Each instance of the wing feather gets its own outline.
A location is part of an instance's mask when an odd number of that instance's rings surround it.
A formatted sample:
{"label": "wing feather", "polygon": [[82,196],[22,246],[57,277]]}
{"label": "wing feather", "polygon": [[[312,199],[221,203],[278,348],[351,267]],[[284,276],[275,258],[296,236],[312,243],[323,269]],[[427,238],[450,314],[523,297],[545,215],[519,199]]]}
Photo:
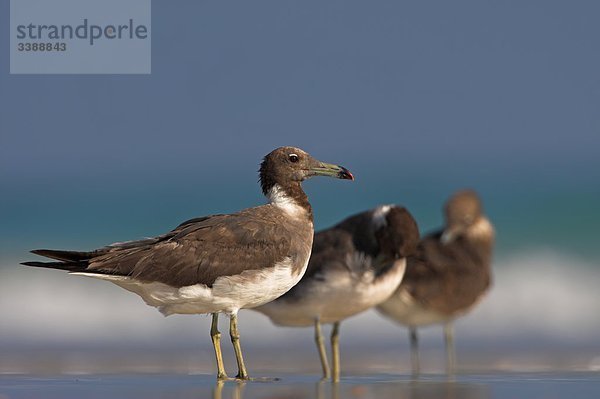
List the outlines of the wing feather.
{"label": "wing feather", "polygon": [[426,237],[421,241],[416,255],[409,258],[406,272],[402,284],[414,299],[426,306],[448,314],[467,308],[476,301],[490,284],[489,272],[468,248],[464,242],[445,245],[440,242],[441,232],[436,232]]}
{"label": "wing feather", "polygon": [[264,217],[265,208],[259,207],[229,215],[215,215],[191,220],[183,223],[172,231],[155,239],[143,240],[136,246],[134,241],[111,247],[109,251],[92,259],[86,271],[91,272],[129,276],[145,281],[159,281],[172,286],[179,287],[200,283],[211,286],[218,277],[239,274],[243,271],[270,267],[283,260],[292,253],[290,249],[294,232],[288,231],[285,223],[272,216]]}

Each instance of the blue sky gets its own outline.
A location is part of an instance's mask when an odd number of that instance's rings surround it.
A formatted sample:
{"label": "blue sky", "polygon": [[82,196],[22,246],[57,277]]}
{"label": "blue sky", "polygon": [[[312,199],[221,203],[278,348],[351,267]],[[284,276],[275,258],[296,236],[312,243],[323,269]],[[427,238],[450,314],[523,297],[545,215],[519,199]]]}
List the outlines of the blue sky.
{"label": "blue sky", "polygon": [[[288,1],[218,2],[179,1],[174,4],[154,1],[153,7],[151,76],[9,76],[6,56],[0,65],[0,179],[5,180],[61,180],[66,177],[112,179],[117,175],[129,178],[176,173],[194,175],[210,167],[211,173],[256,165],[260,157],[274,147],[286,144],[300,145],[316,155],[360,169],[384,165],[398,168],[398,174],[442,170],[452,174],[480,168],[495,175],[527,174],[547,179],[579,179],[585,174],[599,175],[600,119],[600,46],[599,3],[591,1],[425,2],[376,1],[292,2]],[[8,26],[8,0],[0,4],[2,26]],[[6,30],[0,42],[0,53],[8,54]]]}
{"label": "blue sky", "polygon": [[[470,186],[480,190],[495,221],[505,233],[500,240],[543,242],[551,234],[549,245],[597,251],[589,236],[600,217],[596,204],[600,199],[600,45],[599,3],[591,1],[418,2],[394,1],[280,1],[225,2],[184,0],[173,3],[152,2],[152,75],[43,76],[10,75],[7,56],[0,63],[0,173],[3,246],[22,249],[42,245],[69,245],[85,235],[102,235],[89,246],[163,232],[185,218],[215,212],[229,212],[261,202],[256,173],[261,156],[280,145],[299,145],[319,158],[349,167],[358,178],[354,185],[321,181],[305,185],[316,209],[317,228],[379,203],[398,202],[409,205],[426,231],[440,223],[440,207],[445,197],[456,188]],[[8,28],[8,0],[0,1],[0,22]],[[5,29],[0,41],[0,54],[8,54],[8,35]]]}

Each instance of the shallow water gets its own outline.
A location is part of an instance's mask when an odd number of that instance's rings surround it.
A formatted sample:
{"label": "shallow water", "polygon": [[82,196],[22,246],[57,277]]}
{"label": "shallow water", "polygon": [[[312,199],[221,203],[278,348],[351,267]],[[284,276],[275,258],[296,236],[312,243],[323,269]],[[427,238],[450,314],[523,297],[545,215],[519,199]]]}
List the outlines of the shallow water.
{"label": "shallow water", "polygon": [[384,374],[346,377],[338,384],[320,382],[316,376],[308,375],[276,374],[279,380],[272,382],[252,382],[242,383],[231,381],[217,384],[213,375],[142,374],[123,375],[48,376],[10,375],[0,375],[0,399],[44,398],[142,398],[146,399],[161,398],[242,398],[246,399],[271,398],[293,399],[314,398],[322,399],[353,398],[462,398],[525,398],[529,399],[544,398],[598,398],[600,394],[600,373],[591,372],[551,373],[511,373],[465,374],[449,379],[443,375],[426,375],[414,380],[408,375],[390,375]]}

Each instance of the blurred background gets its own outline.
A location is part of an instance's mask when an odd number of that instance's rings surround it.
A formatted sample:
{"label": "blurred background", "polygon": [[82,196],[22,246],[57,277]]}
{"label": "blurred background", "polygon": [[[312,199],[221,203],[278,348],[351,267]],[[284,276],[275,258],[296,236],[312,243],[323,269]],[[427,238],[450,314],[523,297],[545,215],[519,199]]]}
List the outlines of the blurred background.
{"label": "blurred background", "polygon": [[[599,3],[591,1],[419,2],[375,1],[273,1],[229,2],[191,1],[152,2],[152,75],[42,76],[10,75],[7,56],[0,64],[0,372],[45,371],[77,372],[114,370],[210,372],[212,364],[208,316],[172,316],[166,319],[135,296],[108,283],[52,271],[21,267],[17,263],[35,258],[26,251],[35,248],[89,249],[116,242],[161,234],[186,219],[212,213],[231,212],[264,202],[256,181],[260,158],[280,145],[298,145],[319,159],[344,165],[356,175],[355,183],[315,179],[304,185],[314,207],[316,229],[327,227],[347,216],[383,203],[399,203],[409,207],[424,233],[442,224],[441,204],[456,189],[470,187],[478,191],[497,230],[494,289],[474,312],[456,323],[457,357],[462,368],[542,369],[547,368],[600,369],[600,234],[600,45]],[[370,311],[342,324],[341,343],[346,370],[364,370],[365,355],[373,369],[408,372],[408,332]],[[311,329],[275,328],[264,316],[243,310],[240,317],[242,339],[253,368],[302,368],[319,373]],[[442,330],[434,327],[423,330],[423,369],[443,370]],[[9,1],[0,1],[0,23],[9,25]],[[308,361],[305,366],[287,363],[291,352]],[[8,54],[8,33],[1,33],[0,54]]]}

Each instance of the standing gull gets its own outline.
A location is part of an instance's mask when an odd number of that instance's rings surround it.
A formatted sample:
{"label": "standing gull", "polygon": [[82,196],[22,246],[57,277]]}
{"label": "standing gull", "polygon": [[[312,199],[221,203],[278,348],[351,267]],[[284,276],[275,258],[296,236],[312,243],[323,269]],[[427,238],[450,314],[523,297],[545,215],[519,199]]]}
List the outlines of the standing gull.
{"label": "standing gull", "polygon": [[354,180],[352,174],[343,167],[320,162],[302,150],[294,147],[281,147],[266,155],[260,167],[260,182],[263,194],[270,200],[267,205],[246,209],[234,214],[221,214],[192,219],[183,223],[170,232],[154,238],[115,244],[89,252],[50,250],[35,250],[31,252],[56,260],[55,262],[25,262],[23,265],[65,270],[71,273],[107,280],[141,296],[148,305],[156,307],[163,315],[212,313],[211,335],[216,358],[218,379],[227,379],[223,364],[218,327],[218,313],[230,315],[230,334],[238,366],[237,379],[249,379],[242,355],[237,324],[237,314],[240,309],[260,306],[280,296],[296,284],[305,273],[310,255],[314,231],[312,210],[301,184],[305,179],[318,175]]}
{"label": "standing gull", "polygon": [[395,293],[377,308],[384,315],[408,327],[410,336],[413,373],[418,374],[420,370],[419,361],[417,327],[433,324],[443,323],[446,348],[447,372],[454,373],[454,365],[453,320],[468,312],[482,297],[491,286],[491,262],[494,238],[494,229],[489,220],[483,215],[481,203],[476,193],[470,190],[463,190],[454,194],[445,204],[445,214],[446,224],[444,228],[425,237],[420,243],[415,256],[409,257],[405,277]]}
{"label": "standing gull", "polygon": [[[366,310],[384,301],[395,291],[403,277],[406,265],[406,257],[415,250],[419,240],[419,233],[416,223],[408,211],[402,207],[386,205],[350,217],[338,224],[315,235],[312,253],[306,275],[288,292],[274,301],[254,309],[268,316],[275,324],[285,326],[314,326],[316,343],[320,356],[324,379],[332,377],[333,381],[339,381],[339,325],[342,320]],[[321,331],[321,323],[333,323],[331,339],[333,371],[331,375]]]}

